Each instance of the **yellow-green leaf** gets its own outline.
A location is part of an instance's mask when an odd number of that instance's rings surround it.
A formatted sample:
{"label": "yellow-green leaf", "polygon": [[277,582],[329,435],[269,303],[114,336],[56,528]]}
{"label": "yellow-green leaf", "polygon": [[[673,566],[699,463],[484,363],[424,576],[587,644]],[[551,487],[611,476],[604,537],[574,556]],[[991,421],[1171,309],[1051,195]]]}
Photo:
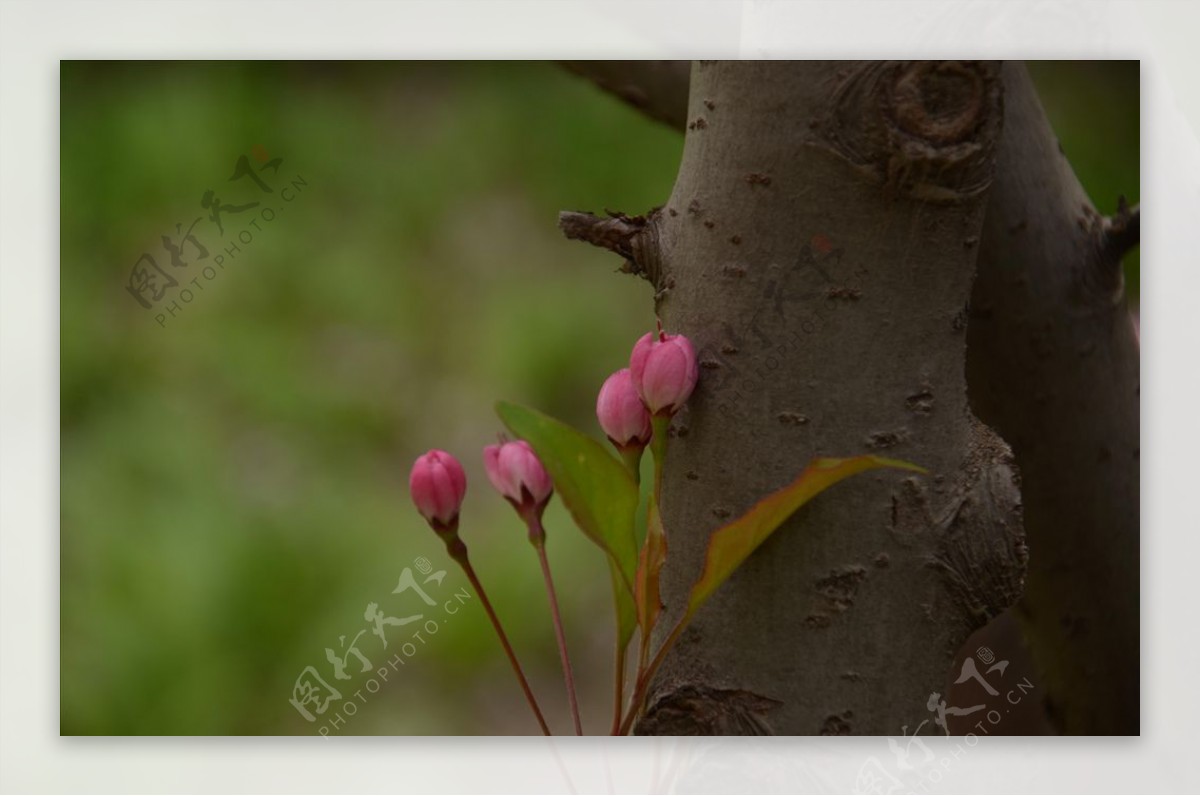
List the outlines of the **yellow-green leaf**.
{"label": "yellow-green leaf", "polygon": [[691,617],[699,608],[762,543],[798,509],[822,491],[848,477],[868,470],[887,467],[926,473],[923,468],[902,461],[873,456],[860,456],[847,459],[815,459],[792,483],[765,497],[740,517],[717,529],[711,534],[702,573],[691,590],[686,616]]}
{"label": "yellow-green leaf", "polygon": [[609,557],[608,562],[614,597],[615,609],[617,621],[617,640],[618,650],[622,653],[626,650],[638,625],[636,604],[633,595],[623,582],[622,577],[613,559]]}

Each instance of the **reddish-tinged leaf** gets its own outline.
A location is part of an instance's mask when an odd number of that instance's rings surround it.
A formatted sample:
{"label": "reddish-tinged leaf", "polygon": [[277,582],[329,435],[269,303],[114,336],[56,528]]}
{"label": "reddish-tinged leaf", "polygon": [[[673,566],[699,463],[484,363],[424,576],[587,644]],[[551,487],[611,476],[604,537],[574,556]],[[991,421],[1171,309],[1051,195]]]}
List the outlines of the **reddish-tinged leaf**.
{"label": "reddish-tinged leaf", "polygon": [[850,476],[872,469],[888,467],[924,473],[924,469],[906,462],[874,456],[860,456],[847,459],[817,459],[810,463],[795,481],[761,500],[742,516],[715,530],[711,535],[702,574],[693,587],[689,597],[686,617],[690,618],[709,597],[725,582],[741,563],[798,509],[825,489]]}
{"label": "reddish-tinged leaf", "polygon": [[667,544],[656,500],[651,493],[647,511],[647,532],[645,541],[640,551],[635,583],[635,597],[637,608],[637,620],[642,632],[643,638],[648,639],[656,623],[662,608],[659,584],[660,574],[667,552]]}

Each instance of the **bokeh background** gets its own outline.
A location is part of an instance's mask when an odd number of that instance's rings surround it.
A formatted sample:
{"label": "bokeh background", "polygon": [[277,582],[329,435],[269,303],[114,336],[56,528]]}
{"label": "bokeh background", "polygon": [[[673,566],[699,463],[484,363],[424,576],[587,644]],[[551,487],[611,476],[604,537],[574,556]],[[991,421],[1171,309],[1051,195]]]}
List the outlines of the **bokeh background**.
{"label": "bokeh background", "polygon": [[[452,450],[468,468],[463,535],[554,729],[570,731],[555,645],[535,555],[515,514],[486,484],[479,452],[502,429],[491,408],[498,397],[529,404],[601,436],[593,415],[595,392],[654,321],[649,286],[616,271],[618,258],[560,237],[555,220],[560,209],[645,211],[669,196],[683,139],[550,63],[319,63],[63,62],[61,69],[61,733],[66,734],[314,734],[342,703],[311,724],[288,702],[295,682],[309,665],[357,706],[336,734],[496,734],[537,732],[478,602],[448,616],[441,605],[468,584],[409,503],[406,482],[411,459],[432,446]],[[1062,145],[1100,211],[1111,213],[1119,193],[1138,201],[1139,71],[1137,62],[1046,62],[1030,65]],[[547,515],[548,541],[588,730],[604,733],[610,715],[612,618],[605,562],[554,501]],[[335,681],[325,648],[340,654],[362,630],[356,646],[377,670],[409,640],[414,648],[375,694],[352,656],[346,681]],[[144,252],[180,282],[147,311],[126,290],[131,270]],[[397,618],[423,611],[440,626],[417,645],[410,627],[389,627],[387,650],[363,617],[369,602]],[[428,609],[411,593],[391,594],[402,571],[422,557],[448,574],[426,588],[439,605]],[[163,235],[178,243],[196,218],[194,233],[210,257],[183,246],[184,267],[172,268]],[[223,237],[201,203],[210,188],[227,204],[260,207],[222,215]],[[253,236],[209,279],[202,272],[245,229]],[[273,191],[265,194],[248,178],[229,180],[241,155]],[[1137,252],[1126,261],[1127,290],[1137,302]]]}

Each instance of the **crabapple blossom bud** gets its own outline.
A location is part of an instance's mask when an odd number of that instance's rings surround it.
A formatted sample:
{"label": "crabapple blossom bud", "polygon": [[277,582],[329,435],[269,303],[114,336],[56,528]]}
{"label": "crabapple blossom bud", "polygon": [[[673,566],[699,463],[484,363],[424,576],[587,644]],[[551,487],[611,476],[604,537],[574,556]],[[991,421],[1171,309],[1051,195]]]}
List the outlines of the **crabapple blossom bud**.
{"label": "crabapple blossom bud", "polygon": [[466,490],[466,477],[463,467],[454,456],[444,451],[434,449],[417,458],[411,470],[409,482],[411,497],[421,515],[439,532],[452,529],[456,526],[460,509]]}
{"label": "crabapple blossom bud", "polygon": [[660,326],[657,333],[648,333],[635,344],[630,361],[630,370],[634,387],[651,413],[657,415],[671,415],[678,411],[692,393],[699,375],[697,359],[690,341],[684,335],[666,335]]}
{"label": "crabapple blossom bud", "polygon": [[597,417],[609,440],[619,449],[630,447],[644,447],[651,437],[650,415],[633,384],[630,370],[626,368],[614,373],[605,381],[598,394],[596,409]]}
{"label": "crabapple blossom bud", "polygon": [[531,446],[524,439],[486,446],[483,452],[484,465],[489,479],[493,486],[521,512],[533,509],[540,512],[548,502],[553,492],[553,485],[550,477]]}

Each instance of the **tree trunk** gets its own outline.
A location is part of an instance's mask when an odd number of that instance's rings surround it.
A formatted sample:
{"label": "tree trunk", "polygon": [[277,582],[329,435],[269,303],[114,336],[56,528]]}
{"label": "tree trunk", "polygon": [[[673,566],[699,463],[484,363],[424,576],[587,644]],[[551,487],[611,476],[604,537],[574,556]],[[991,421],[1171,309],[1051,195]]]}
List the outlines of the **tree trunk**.
{"label": "tree trunk", "polygon": [[1060,731],[1073,734],[1136,734],[1139,730],[1139,347],[1124,297],[1119,257],[1137,238],[1137,212],[1126,210],[1110,221],[1099,217],[1061,151],[1024,66],[1010,63],[1005,66],[1006,123],[996,161],[1001,178],[993,185],[970,312],[967,366],[972,408],[1011,444],[1021,471],[1031,557],[1025,596],[1017,608],[1042,678],[1049,716]]}
{"label": "tree trunk", "polygon": [[687,409],[676,418],[665,469],[662,506],[671,549],[662,582],[668,617],[682,608],[712,529],[793,478],[812,457],[878,452],[928,467],[924,478],[887,473],[856,478],[814,501],[777,532],[703,608],[659,672],[638,733],[896,734],[929,718],[928,698],[943,689],[948,666],[966,636],[1019,597],[1025,567],[1019,496],[1007,446],[969,413],[963,370],[966,310],[1002,114],[996,67],[986,64],[700,63],[693,70],[687,139],[677,182],[667,206],[647,219],[615,219],[634,228],[625,250],[657,287],[657,307],[667,329],[691,336],[701,357],[702,379]]}
{"label": "tree trunk", "polygon": [[[1138,241],[1137,209],[1107,221],[1096,214],[1061,152],[1022,65],[1003,69],[1007,98],[996,173],[980,243],[979,276],[972,293],[967,375],[972,408],[1013,443],[1023,477],[1024,501],[1033,554],[1030,584],[1018,610],[1041,669],[1038,686],[1060,731],[1075,733],[1134,733],[1138,731],[1138,386],[1139,352],[1120,293],[1119,255]],[[643,77],[643,63],[608,64],[600,76],[589,61],[570,67],[681,132],[687,127],[688,80],[683,71],[656,64],[653,76]],[[639,227],[625,225],[622,247],[608,246],[626,256],[640,246]],[[632,257],[631,267],[651,278]]]}

